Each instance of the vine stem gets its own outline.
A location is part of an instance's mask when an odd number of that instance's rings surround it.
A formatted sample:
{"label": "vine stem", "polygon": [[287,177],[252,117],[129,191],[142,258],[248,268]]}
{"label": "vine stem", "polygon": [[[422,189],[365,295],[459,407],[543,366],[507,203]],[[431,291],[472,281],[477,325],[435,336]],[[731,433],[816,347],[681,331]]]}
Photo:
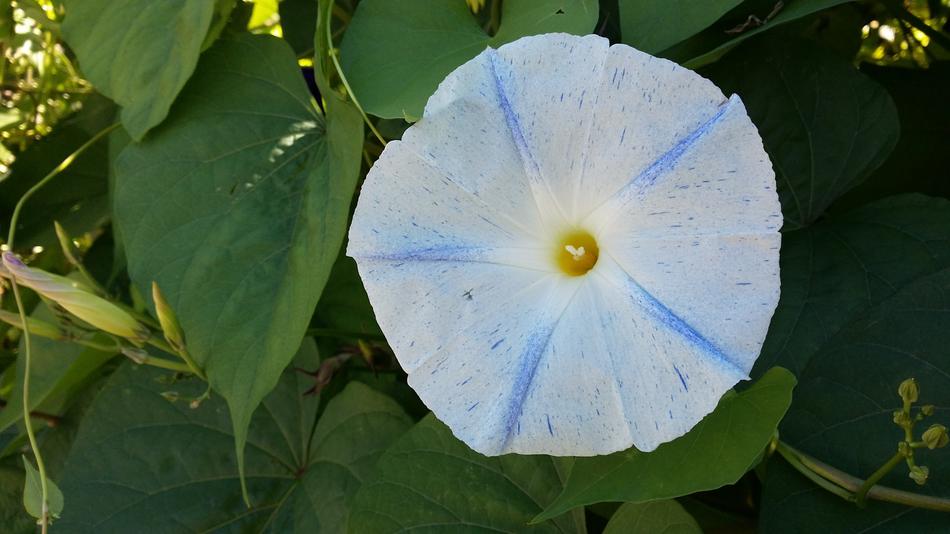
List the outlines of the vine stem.
{"label": "vine stem", "polygon": [[328,49],[328,54],[334,66],[335,70],[353,103],[360,113],[364,121],[377,139],[385,147],[387,142],[371,121],[362,107],[348,82],[337,57],[339,51],[333,46],[333,42],[330,22],[332,19],[333,9],[336,5],[334,0],[330,0],[325,14],[327,18],[326,31],[326,42]]}
{"label": "vine stem", "polygon": [[901,453],[897,452],[884,464],[868,477],[858,489],[855,495],[855,503],[860,507],[866,506],[867,495],[870,489],[875,486],[877,482],[887,474],[895,467],[904,460],[905,456]]}
{"label": "vine stem", "polygon": [[[822,462],[798,450],[782,441],[777,440],[776,447],[777,451],[797,471],[827,490],[850,502],[856,502],[856,494],[867,481],[860,479]],[[925,509],[943,512],[950,512],[950,499],[936,497],[909,492],[875,484],[869,487],[866,494],[867,498]],[[825,480],[820,483],[815,479]]]}
{"label": "vine stem", "polygon": [[[23,417],[31,449],[37,464],[37,469],[40,477],[41,495],[42,501],[40,522],[42,534],[46,534],[49,523],[49,511],[48,500],[49,490],[45,466],[30,418],[29,392],[32,352],[31,340],[25,308],[23,304],[18,285],[15,278],[10,277],[10,283],[22,324],[24,347],[24,374],[22,383],[23,403]],[[105,128],[96,134],[68,156],[42,179],[34,185],[21,196],[15,207],[11,218],[7,244],[11,251],[14,251],[14,243],[19,216],[27,200],[64,170],[69,167],[76,158],[119,126],[119,122]]]}

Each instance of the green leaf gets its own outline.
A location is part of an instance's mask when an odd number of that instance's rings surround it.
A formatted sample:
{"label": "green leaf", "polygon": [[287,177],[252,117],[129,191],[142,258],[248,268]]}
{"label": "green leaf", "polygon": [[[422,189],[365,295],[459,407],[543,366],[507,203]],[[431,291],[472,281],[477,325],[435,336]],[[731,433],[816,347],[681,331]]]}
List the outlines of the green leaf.
{"label": "green leaf", "polygon": [[341,253],[334,265],[329,281],[316,310],[315,319],[321,326],[351,333],[363,333],[373,335],[382,335],[381,330],[376,322],[373,310],[358,273],[355,261]]}
{"label": "green leaf", "polygon": [[349,207],[357,177],[362,138],[351,116],[331,115],[327,121],[315,111],[289,45],[271,36],[245,36],[222,40],[207,51],[168,119],[146,142],[125,148],[116,164],[115,215],[121,225],[130,276],[143,295],[149,295],[152,281],[157,281],[179,318],[190,353],[205,372],[213,388],[229,402],[239,455],[252,411],[273,387],[300,343],[343,239]]}
{"label": "green leaf", "polygon": [[673,499],[643,503],[627,503],[623,505],[613,514],[603,534],[702,534],[702,530],[690,514],[678,503]]}
{"label": "green leaf", "polygon": [[358,6],[345,35],[341,48],[343,69],[359,101],[368,113],[385,118],[421,117],[426,101],[447,74],[489,46],[497,47],[527,35],[555,32],[585,34],[593,30],[598,18],[598,2],[594,0],[506,0],[502,5],[501,21],[497,34],[491,37],[480,27],[464,1],[434,0],[363,0]]}
{"label": "green leaf", "polygon": [[781,261],[781,298],[761,353],[752,374],[758,376],[773,365],[782,365],[797,374],[803,370],[811,358],[842,328],[858,315],[892,295],[902,287],[916,279],[950,266],[950,201],[918,195],[905,195],[879,201],[796,232],[786,233],[783,239]]}
{"label": "green leaf", "polygon": [[[27,513],[36,518],[43,518],[43,498],[41,484],[42,477],[37,470],[27,458],[23,455],[22,460],[25,470],[25,475],[23,495],[23,503]],[[47,508],[49,515],[53,518],[59,517],[64,507],[64,499],[63,494],[54,482],[47,478]]]}
{"label": "green leaf", "polygon": [[[86,416],[67,461],[62,486],[68,500],[60,527],[63,532],[166,532],[170,525],[187,532],[222,530],[249,532],[342,532],[349,504],[361,481],[369,476],[380,453],[412,424],[396,403],[361,384],[351,384],[330,402],[317,422],[318,397],[302,395],[314,382],[308,376],[289,368],[254,416],[249,435],[246,462],[247,479],[254,507],[248,510],[242,501],[232,443],[233,438],[225,404],[215,395],[193,410],[186,399],[172,403],[161,395],[172,390],[184,398],[202,394],[204,385],[194,379],[169,384],[167,373],[126,363],[108,382]],[[313,342],[304,343],[294,365],[314,369],[318,363]]]}
{"label": "green leaf", "polygon": [[215,10],[215,2],[207,0],[177,0],[157,2],[150,0],[133,0],[117,3],[110,0],[63,0],[67,13],[62,30],[64,38],[77,56],[84,76],[92,82],[100,92],[111,98],[123,107],[121,115],[123,124],[134,139],[141,140],[148,131],[165,119],[172,104],[194,70]]}
{"label": "green leaf", "polygon": [[581,532],[575,517],[565,516],[530,527],[527,522],[553,500],[562,486],[561,461],[553,457],[510,455],[495,457],[485,457],[473,451],[453,436],[449,429],[430,414],[388,449],[379,460],[376,475],[365,483],[359,491],[351,508],[348,531],[353,534],[398,532],[427,529],[449,532]]}
{"label": "green leaf", "polygon": [[[88,348],[66,341],[57,341],[33,335],[31,339],[32,351],[30,395],[30,409],[57,412],[67,400],[92,378],[98,369],[116,354],[116,352],[105,352]],[[17,363],[16,381],[13,388],[7,397],[6,405],[0,412],[0,432],[22,420],[23,404],[22,400],[23,358],[18,358]],[[55,325],[57,318],[41,303],[32,316]],[[108,336],[96,336],[93,341],[107,345],[113,343]],[[20,354],[25,350],[21,339]],[[48,402],[56,402],[56,406],[47,405]]]}
{"label": "green leaf", "polygon": [[[767,2],[765,11],[743,13],[743,19],[739,23],[747,22],[749,16],[755,16],[763,23],[759,25],[752,24],[738,34],[730,33],[735,27],[710,29],[714,32],[712,40],[715,44],[701,53],[689,55],[682,63],[689,68],[695,69],[719,60],[724,54],[746,40],[757,35],[773,30],[777,27],[803,18],[832,7],[853,1],[854,0],[785,0],[780,7],[777,2]],[[775,8],[779,9],[770,20],[765,21]]]}
{"label": "green leaf", "polygon": [[662,445],[653,452],[645,453],[633,449],[605,456],[578,459],[561,495],[535,519],[542,520],[555,517],[575,507],[602,501],[644,502],[681,496],[700,491],[709,490],[733,483],[754,465],[771,439],[776,427],[788,408],[796,378],[783,368],[774,368],[741,393],[728,392],[715,410],[683,437]]}
{"label": "green leaf", "polygon": [[759,130],[774,167],[785,221],[784,231],[804,227],[816,220],[835,199],[861,182],[887,158],[899,138],[899,125],[895,106],[885,90],[855,69],[852,64],[807,41],[776,38],[756,41],[735,51],[714,66],[706,73],[727,94],[734,92],[741,96],[751,118]]}
{"label": "green leaf", "polygon": [[742,2],[742,0],[708,0],[700,2],[693,0],[668,0],[660,2],[653,0],[620,0],[619,5],[622,36],[624,42],[642,51],[653,54],[662,51],[704,29]]}
{"label": "green leaf", "polygon": [[[892,421],[892,413],[902,405],[896,391],[902,379],[916,377],[920,390],[920,405],[934,404],[936,413],[917,425],[917,435],[931,423],[950,423],[950,293],[950,267],[916,280],[861,314],[821,349],[801,374],[794,403],[782,425],[782,438],[811,456],[857,477],[866,478],[892,456],[903,433]],[[765,501],[761,523],[763,532],[809,532],[818,530],[834,532],[938,532],[946,530],[947,514],[872,501],[862,510],[818,488],[785,466],[770,465],[766,482]],[[900,464],[880,484],[921,494],[950,498],[950,465],[945,450],[918,449],[915,453],[916,464],[929,466],[932,474],[925,486],[918,486],[909,479],[906,465]]]}

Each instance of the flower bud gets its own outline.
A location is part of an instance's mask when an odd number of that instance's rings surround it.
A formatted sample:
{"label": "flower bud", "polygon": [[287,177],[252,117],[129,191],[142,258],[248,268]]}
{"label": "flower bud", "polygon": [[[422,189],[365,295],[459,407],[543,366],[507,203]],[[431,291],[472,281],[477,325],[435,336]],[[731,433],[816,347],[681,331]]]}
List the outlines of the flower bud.
{"label": "flower bud", "polygon": [[[30,317],[27,317],[26,322],[30,333],[43,337],[56,340],[64,338],[63,333],[61,329],[55,325],[47,322]],[[0,321],[4,322],[16,328],[22,329],[22,323],[19,314],[10,312],[5,310],[0,310]]]}
{"label": "flower bud", "polygon": [[929,468],[925,466],[919,466],[913,465],[910,469],[909,477],[913,480],[919,485],[924,485],[929,477]]}
{"label": "flower bud", "polygon": [[130,359],[134,362],[138,364],[143,364],[147,361],[148,353],[144,350],[134,347],[123,346],[120,350],[122,354]]}
{"label": "flower bud", "polygon": [[180,353],[185,349],[184,336],[176,315],[164,297],[157,283],[153,281],[152,288],[152,293],[156,314],[163,331],[165,338],[172,347]]}
{"label": "flower bud", "polygon": [[901,383],[898,390],[899,395],[905,403],[913,403],[918,400],[919,388],[915,379],[913,378],[908,378]]}
{"label": "flower bud", "polygon": [[906,426],[910,424],[910,418],[908,414],[902,410],[897,410],[893,412],[893,422],[897,425],[902,427]]}
{"label": "flower bud", "polygon": [[950,436],[948,436],[948,430],[944,425],[934,424],[923,433],[922,440],[930,450],[945,447],[950,441]]}
{"label": "flower bud", "polygon": [[71,265],[80,265],[74,254],[75,247],[74,246],[72,240],[65,230],[58,221],[54,221],[54,227],[56,235],[65,258]]}
{"label": "flower bud", "polygon": [[54,302],[75,316],[89,324],[106,332],[129,339],[135,342],[143,342],[150,337],[149,331],[129,314],[111,302],[95,295],[80,283],[61,276],[51,274],[41,270],[28,267],[10,252],[3,252],[2,262],[17,283],[35,291],[44,297]]}
{"label": "flower bud", "polygon": [[924,416],[932,416],[935,410],[935,406],[933,405],[925,405],[921,407],[921,414]]}

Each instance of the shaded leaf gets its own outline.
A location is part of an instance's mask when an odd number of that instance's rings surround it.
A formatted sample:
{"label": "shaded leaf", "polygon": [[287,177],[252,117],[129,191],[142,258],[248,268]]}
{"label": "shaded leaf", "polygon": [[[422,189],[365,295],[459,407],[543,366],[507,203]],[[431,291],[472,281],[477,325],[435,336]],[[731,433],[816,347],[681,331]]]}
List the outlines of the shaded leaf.
{"label": "shaded leaf", "polygon": [[289,46],[274,37],[245,35],[219,41],[205,55],[168,119],[145,143],[129,145],[116,161],[115,211],[122,230],[130,276],[144,296],[149,294],[152,281],[158,282],[182,326],[190,353],[206,373],[213,388],[229,402],[239,454],[252,411],[273,387],[300,343],[339,249],[357,176],[361,143],[359,124],[332,114],[327,121],[316,112]]}
{"label": "shaded leaf", "polygon": [[661,446],[651,453],[643,453],[633,449],[604,456],[578,459],[561,495],[539,515],[538,520],[555,517],[575,507],[602,501],[643,502],[676,497],[733,483],[752,467],[764,450],[791,401],[791,393],[795,383],[795,377],[783,368],[774,368],[741,393],[728,392],[715,410],[684,436]]}
{"label": "shaded leaf", "polygon": [[[87,415],[67,461],[62,487],[68,499],[60,528],[65,532],[160,532],[174,525],[190,532],[217,531],[252,532],[342,532],[349,502],[362,480],[367,477],[380,453],[412,424],[395,402],[360,384],[353,384],[331,400],[317,423],[318,398],[301,394],[313,384],[310,378],[290,368],[254,416],[249,436],[245,470],[254,507],[248,510],[242,502],[236,463],[233,454],[233,436],[225,405],[217,396],[205,401],[196,409],[190,409],[187,400],[172,403],[161,395],[172,390],[184,398],[201,394],[204,386],[195,379],[169,384],[166,373],[126,363],[107,383]],[[313,344],[307,342],[294,361],[297,366],[311,368],[318,362]]]}
{"label": "shaded leaf", "polygon": [[916,279],[950,266],[950,201],[918,195],[905,195],[882,200],[799,231],[787,233],[783,239],[781,261],[782,295],[761,353],[751,374],[756,377],[774,365],[781,365],[798,374],[829,339],[858,315],[892,295],[902,287]]}
{"label": "shaded leaf", "polygon": [[430,529],[448,532],[580,532],[575,518],[568,515],[530,527],[527,522],[554,499],[562,484],[560,460],[552,457],[511,455],[496,457],[485,457],[473,451],[451,434],[450,430],[430,414],[388,449],[379,460],[377,474],[360,489],[352,506],[348,531],[353,534],[398,532],[417,529]]}
{"label": "shaded leaf", "polygon": [[[932,423],[950,423],[950,293],[950,269],[944,269],[909,284],[889,298],[867,310],[826,343],[801,374],[794,403],[782,425],[782,438],[815,458],[864,479],[892,456],[904,432],[892,422],[892,412],[901,406],[896,390],[903,379],[914,376],[919,383],[921,404],[935,404],[935,414],[918,425],[918,432]],[[765,532],[805,532],[819,529],[835,532],[943,532],[947,525],[947,514],[872,501],[862,510],[819,488],[786,466],[769,466],[761,525]],[[921,494],[950,498],[950,464],[944,450],[919,449],[915,452],[916,464],[930,466],[931,476],[925,486],[918,486],[908,478],[907,466],[902,464],[882,479],[882,484]]]}
{"label": "shaded leaf", "polygon": [[290,44],[297,54],[305,54],[314,51],[315,25],[318,15],[318,0],[281,0],[278,6],[283,37]]}
{"label": "shaded leaf", "polygon": [[527,35],[555,32],[585,34],[593,30],[598,18],[598,4],[596,0],[506,0],[502,5],[501,22],[496,36],[490,36],[483,31],[464,2],[445,2],[441,0],[363,0],[358,6],[345,35],[341,48],[343,69],[360,103],[367,112],[385,118],[421,117],[426,101],[447,74],[489,46],[497,47]]}
{"label": "shaded leaf", "polygon": [[611,518],[603,534],[701,534],[702,530],[690,514],[678,503],[674,500],[664,500],[644,503],[626,503],[619,508]]}
{"label": "shaded leaf", "polygon": [[[727,52],[749,38],[775,29],[780,26],[809,16],[819,12],[854,0],[784,0],[781,4],[777,1],[752,4],[763,9],[747,12],[738,10],[734,13],[741,15],[741,19],[727,23],[725,27],[714,27],[699,37],[703,47],[701,52],[695,52],[689,48],[681,52],[673,51],[672,56],[689,68],[698,68],[718,60]],[[748,17],[758,18],[759,24]],[[768,18],[774,11],[774,17]]]}
{"label": "shaded leaf", "polygon": [[662,51],[704,29],[733,8],[742,3],[742,0],[710,0],[699,2],[688,0],[668,0],[661,2],[650,0],[619,0],[620,20],[623,42],[645,52],[653,54]]}
{"label": "shaded leaf", "polygon": [[758,128],[775,170],[786,230],[804,227],[816,220],[835,199],[861,182],[887,158],[896,143],[900,132],[895,106],[885,90],[855,69],[852,64],[831,54],[808,41],[777,38],[756,41],[733,52],[706,72],[726,93],[736,92],[741,96],[751,118]]}
{"label": "shaded leaf", "polygon": [[157,2],[150,0],[134,0],[118,3],[108,0],[64,0],[67,14],[62,29],[65,41],[77,55],[83,73],[100,91],[123,107],[121,114],[123,124],[134,139],[139,140],[152,128],[164,120],[172,104],[194,70],[215,9],[215,2],[207,0],[178,0]]}
{"label": "shaded leaf", "polygon": [[[32,350],[30,384],[30,410],[41,409],[47,412],[58,412],[62,403],[66,400],[90,379],[102,365],[114,356],[118,352],[106,352],[88,348],[68,341],[57,341],[33,335],[31,339]],[[6,400],[6,405],[0,413],[0,432],[22,420],[23,402],[22,403],[23,358],[18,358],[16,368],[16,381]],[[55,317],[42,302],[32,316],[52,324],[56,323]],[[102,335],[94,338],[95,342],[108,345],[115,343],[110,337]],[[21,337],[20,350],[21,355],[25,352],[24,344]],[[59,401],[57,406],[47,405],[48,401]]]}

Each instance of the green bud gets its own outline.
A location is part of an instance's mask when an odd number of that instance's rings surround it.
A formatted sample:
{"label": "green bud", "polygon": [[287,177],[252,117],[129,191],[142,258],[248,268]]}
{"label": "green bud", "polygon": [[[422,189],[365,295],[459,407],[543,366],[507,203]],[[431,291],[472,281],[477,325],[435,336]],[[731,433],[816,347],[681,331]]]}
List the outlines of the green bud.
{"label": "green bud", "polygon": [[905,457],[910,458],[913,456],[913,450],[909,444],[905,441],[898,442],[898,452]]}
{"label": "green bud", "polygon": [[898,390],[899,395],[905,403],[913,403],[918,400],[919,392],[918,384],[914,378],[908,378],[901,383]]}
{"label": "green bud", "polygon": [[935,410],[935,406],[933,405],[926,405],[921,407],[921,414],[924,416],[932,416]]}
{"label": "green bud", "polygon": [[134,362],[138,364],[144,364],[147,360],[148,356],[147,352],[141,349],[134,347],[123,346],[120,350],[122,354],[129,358]]}
{"label": "green bud", "polygon": [[921,486],[925,484],[929,476],[929,468],[925,466],[918,466],[914,465],[910,469],[909,477],[916,483]]}
{"label": "green bud", "polygon": [[125,311],[113,303],[94,294],[87,288],[78,282],[37,269],[30,268],[9,252],[3,252],[2,263],[18,284],[30,288],[92,326],[109,333],[140,343],[146,341],[150,336],[149,331]]}
{"label": "green bud", "polygon": [[[57,340],[64,338],[62,330],[56,325],[27,316],[26,323],[29,329],[30,333],[43,337]],[[0,321],[4,322],[18,329],[22,329],[22,324],[19,314],[10,312],[5,310],[0,310]]]}
{"label": "green bud", "polygon": [[156,314],[163,331],[165,338],[172,347],[179,352],[185,351],[184,336],[176,315],[164,297],[157,283],[153,281],[152,288],[152,293]]}
{"label": "green bud", "polygon": [[905,412],[901,410],[897,410],[893,412],[893,421],[896,425],[904,427],[910,424],[910,419],[909,415]]}
{"label": "green bud", "polygon": [[948,436],[948,430],[944,425],[934,424],[925,431],[922,435],[922,440],[930,450],[947,446],[950,441],[950,436]]}
{"label": "green bud", "polygon": [[65,257],[69,263],[75,266],[80,265],[74,254],[75,248],[72,239],[58,221],[54,221],[54,229],[61,248]]}
{"label": "green bud", "polygon": [[174,391],[166,391],[159,394],[169,402],[176,402],[180,397],[178,393]]}

